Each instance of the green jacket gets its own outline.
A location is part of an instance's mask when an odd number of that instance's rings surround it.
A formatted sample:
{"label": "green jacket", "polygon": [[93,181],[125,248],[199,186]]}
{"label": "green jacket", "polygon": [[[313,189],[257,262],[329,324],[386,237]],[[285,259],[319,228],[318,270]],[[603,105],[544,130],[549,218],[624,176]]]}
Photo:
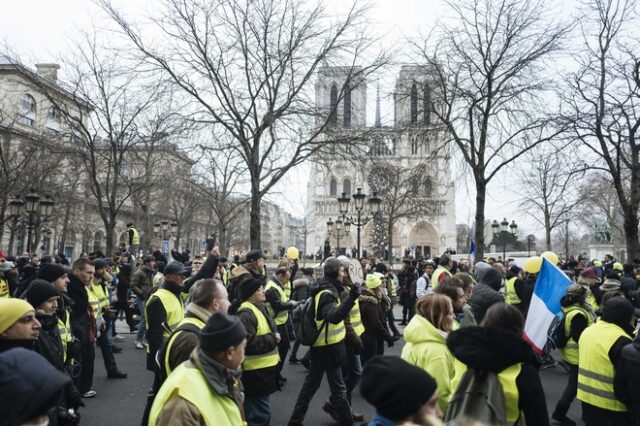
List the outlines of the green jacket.
{"label": "green jacket", "polygon": [[451,392],[450,382],[454,375],[454,358],[446,345],[446,336],[422,316],[416,314],[411,320],[404,331],[405,344],[402,350],[401,357],[406,361],[425,370],[436,380],[438,401],[443,413],[446,411]]}

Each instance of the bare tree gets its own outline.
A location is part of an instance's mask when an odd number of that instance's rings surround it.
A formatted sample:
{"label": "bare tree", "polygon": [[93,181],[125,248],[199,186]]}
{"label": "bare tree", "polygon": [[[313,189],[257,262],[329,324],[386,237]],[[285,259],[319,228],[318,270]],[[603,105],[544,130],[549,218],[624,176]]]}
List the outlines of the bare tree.
{"label": "bare tree", "polygon": [[[520,204],[521,211],[545,228],[546,250],[552,250],[552,232],[572,217],[572,212],[581,199],[578,189],[585,172],[584,168],[572,161],[573,156],[567,150],[563,151],[554,148],[545,153],[541,152],[531,153],[525,156],[522,163],[531,165],[528,170],[523,171],[518,188],[522,188],[520,195],[522,200]],[[520,171],[525,167],[519,166]]]}
{"label": "bare tree", "polygon": [[[545,110],[547,106],[542,99],[550,85],[543,72],[543,67],[560,48],[568,27],[548,17],[548,4],[542,1],[498,0],[452,0],[447,2],[453,14],[452,20],[443,24],[433,49],[429,39],[422,45],[415,45],[420,54],[420,61],[431,67],[435,78],[432,111],[447,131],[445,143],[453,144],[472,174],[476,191],[475,224],[485,224],[485,202],[487,186],[500,171],[529,151],[555,137],[561,130],[554,127]],[[475,226],[476,258],[482,258],[485,244],[484,227]]]}
{"label": "bare tree", "polygon": [[609,175],[624,218],[624,230],[628,259],[640,258],[639,224],[638,215],[640,203],[640,145],[638,141],[638,131],[640,127],[640,55],[628,46],[637,45],[638,39],[635,33],[639,23],[637,2],[632,0],[592,0],[585,3],[587,8],[582,27],[583,46],[577,58],[578,70],[570,76],[569,83],[572,90],[566,101],[572,112],[565,117],[572,125],[573,132],[578,141],[595,156],[594,167],[604,171]]}
{"label": "bare tree", "polygon": [[[371,40],[366,37],[366,8],[356,2],[341,19],[335,20],[327,15],[322,3],[299,0],[195,0],[164,0],[159,17],[151,17],[152,26],[163,34],[162,44],[155,44],[112,6],[108,0],[102,0],[101,4],[150,64],[162,70],[193,102],[194,117],[200,121],[214,124],[225,130],[232,138],[233,143],[219,148],[235,150],[245,164],[250,180],[251,199],[250,210],[250,238],[252,247],[260,247],[260,206],[262,198],[293,167],[304,162],[319,152],[323,144],[336,142],[321,136],[330,123],[338,103],[344,96],[346,88],[353,87],[387,61],[381,55],[363,65],[365,51],[371,47]],[[333,64],[346,65],[347,77],[332,111],[319,110],[313,102],[312,80],[319,68]]]}

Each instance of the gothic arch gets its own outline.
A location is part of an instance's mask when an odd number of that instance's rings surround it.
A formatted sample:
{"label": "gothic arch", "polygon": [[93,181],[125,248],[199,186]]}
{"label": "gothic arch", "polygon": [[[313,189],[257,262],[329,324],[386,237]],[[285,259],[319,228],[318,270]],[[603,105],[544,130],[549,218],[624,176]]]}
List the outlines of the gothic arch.
{"label": "gothic arch", "polygon": [[335,178],[333,177],[331,177],[329,184],[329,195],[332,196],[337,196],[337,182]]}
{"label": "gothic arch", "polygon": [[410,97],[410,120],[411,124],[417,123],[418,119],[418,98],[417,87],[415,83],[413,83],[411,88]]}
{"label": "gothic arch", "polygon": [[440,242],[438,233],[433,226],[425,221],[421,221],[414,225],[409,234],[409,246],[415,245],[420,248],[423,255],[426,254],[428,247],[428,254],[431,256],[438,254]]}
{"label": "gothic arch", "polygon": [[329,123],[334,125],[337,124],[337,116],[338,94],[337,87],[335,83],[331,85],[329,100]]}

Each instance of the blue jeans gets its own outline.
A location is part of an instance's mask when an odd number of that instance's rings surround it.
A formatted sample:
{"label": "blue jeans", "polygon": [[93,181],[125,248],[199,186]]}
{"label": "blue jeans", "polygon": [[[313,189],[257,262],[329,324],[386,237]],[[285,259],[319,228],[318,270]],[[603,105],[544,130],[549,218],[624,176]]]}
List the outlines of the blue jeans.
{"label": "blue jeans", "polygon": [[144,340],[145,328],[145,312],[144,308],[146,302],[139,297],[136,300],[135,305],[140,313],[140,321],[138,324],[138,328],[137,333],[136,340],[141,342]]}
{"label": "blue jeans", "polygon": [[359,355],[354,352],[352,346],[346,344],[346,354],[347,352],[346,364],[342,368],[342,372],[346,388],[346,393],[349,404],[351,404],[351,394],[361,379],[362,373],[362,364]]}
{"label": "blue jeans", "polygon": [[244,407],[246,419],[248,426],[269,426],[271,418],[271,408],[270,395],[264,396],[245,396]]}

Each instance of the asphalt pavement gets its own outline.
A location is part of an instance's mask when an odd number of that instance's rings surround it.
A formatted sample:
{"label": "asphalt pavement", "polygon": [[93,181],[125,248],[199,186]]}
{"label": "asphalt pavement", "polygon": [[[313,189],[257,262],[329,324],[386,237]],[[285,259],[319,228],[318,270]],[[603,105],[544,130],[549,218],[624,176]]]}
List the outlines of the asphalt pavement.
{"label": "asphalt pavement", "polygon": [[[118,321],[118,328],[126,340],[115,343],[124,350],[116,356],[118,368],[128,374],[127,379],[107,379],[100,351],[96,351],[95,369],[93,389],[97,392],[96,397],[84,400],[86,406],[80,410],[82,417],[81,424],[101,426],[122,425],[140,425],[148,391],[153,379],[152,374],[146,370],[146,354],[144,350],[136,349],[134,345],[135,336],[129,333],[124,321]],[[288,380],[283,390],[272,395],[272,426],[286,426],[305,376],[306,369],[301,365],[293,365],[286,363],[283,374]],[[548,410],[550,415],[566,383],[566,372],[559,366],[554,368],[543,369],[540,373],[545,391]],[[328,386],[325,379],[311,403],[305,421],[305,425],[314,426],[336,425],[329,416],[322,411],[322,406],[329,396]],[[375,411],[360,396],[359,389],[353,393],[353,410],[363,413],[368,421]],[[399,355],[403,344],[401,339],[391,348],[385,348],[385,355]],[[568,416],[578,422],[580,413],[579,402],[574,401]],[[308,348],[301,347],[299,357],[303,355]],[[560,355],[554,354],[557,360]]]}

